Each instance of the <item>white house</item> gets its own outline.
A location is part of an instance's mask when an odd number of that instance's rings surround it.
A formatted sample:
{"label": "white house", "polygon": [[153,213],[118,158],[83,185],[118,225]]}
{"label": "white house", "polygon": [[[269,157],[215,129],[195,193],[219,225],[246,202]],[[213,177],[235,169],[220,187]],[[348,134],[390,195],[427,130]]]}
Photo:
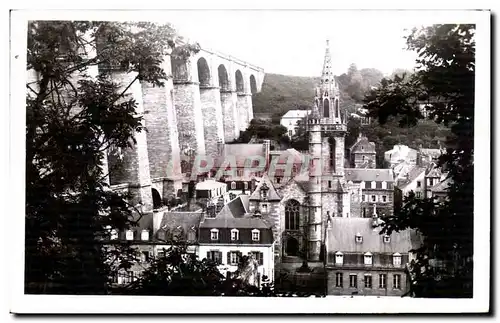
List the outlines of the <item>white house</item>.
{"label": "white house", "polygon": [[409,165],[417,165],[417,150],[409,147],[405,145],[394,145],[392,149],[384,153],[384,157],[385,161],[389,164],[391,168],[401,163],[406,161]]}
{"label": "white house", "polygon": [[298,121],[302,120],[305,117],[310,113],[310,110],[290,110],[282,116],[280,123],[283,126],[287,128],[287,133],[290,138],[296,134],[297,126]]}
{"label": "white house", "polygon": [[272,224],[265,219],[247,213],[239,195],[225,206],[221,212],[214,218],[206,218],[201,221],[199,229],[198,252],[200,259],[206,258],[214,261],[218,263],[218,268],[221,273],[228,276],[237,270],[239,261],[242,256],[252,256],[258,261],[258,283],[260,284],[264,275],[268,277],[270,281],[274,281],[274,242],[272,228]]}

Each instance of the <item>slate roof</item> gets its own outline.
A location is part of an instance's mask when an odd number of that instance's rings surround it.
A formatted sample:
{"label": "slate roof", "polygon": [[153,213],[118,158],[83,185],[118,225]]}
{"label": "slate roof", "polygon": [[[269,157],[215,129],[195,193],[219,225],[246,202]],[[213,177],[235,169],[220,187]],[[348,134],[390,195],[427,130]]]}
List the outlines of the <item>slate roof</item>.
{"label": "slate roof", "polygon": [[195,187],[196,190],[210,190],[214,188],[218,188],[225,187],[228,185],[225,183],[219,182],[212,179],[208,179],[204,181],[197,183]]}
{"label": "slate roof", "polygon": [[451,178],[446,178],[446,179],[438,183],[431,188],[431,191],[434,192],[445,192],[448,190],[449,184],[450,186],[452,182]]}
{"label": "slate roof", "polygon": [[[395,232],[390,235],[391,238],[389,243],[384,243],[383,236],[379,234],[381,228],[372,228],[372,218],[353,218],[331,217],[331,226],[327,230],[327,243],[329,252],[363,252],[380,253],[408,253],[414,247],[412,244],[411,230],[402,231],[397,233]],[[355,238],[358,233],[362,236],[362,243],[357,243]]]}
{"label": "slate roof", "polygon": [[248,200],[248,196],[244,195],[242,195],[235,198],[225,205],[221,210],[217,216],[218,217],[222,219],[223,218],[239,218],[243,217],[247,212],[248,214],[248,204],[246,207],[244,201],[241,197],[244,196],[246,197],[244,199]]}
{"label": "slate roof", "polygon": [[310,110],[288,110],[282,117],[282,119],[293,118],[303,118],[310,113]]}
{"label": "slate roof", "polygon": [[428,177],[441,177],[442,173],[440,169],[436,165],[432,164],[431,164],[426,175]]}
{"label": "slate roof", "polygon": [[398,184],[401,189],[405,188],[407,186],[411,183],[418,177],[427,170],[426,169],[425,167],[414,166],[408,173],[408,178],[403,178]]}
{"label": "slate roof", "polygon": [[267,200],[270,201],[279,201],[283,198],[279,195],[276,189],[270,180],[267,174],[264,174],[261,179],[259,183],[254,191],[251,195],[249,199],[252,201],[259,200],[261,200],[260,190],[265,182],[268,188],[269,187]]}
{"label": "slate roof", "polygon": [[[302,163],[304,160],[304,156],[298,151],[295,149],[291,148],[283,151],[272,151],[271,150],[270,155],[273,161],[278,164],[287,164],[291,158],[295,164]],[[278,161],[274,161],[277,157]]]}
{"label": "slate roof", "polygon": [[160,225],[159,230],[155,234],[157,238],[159,233],[162,231],[165,233],[165,239],[168,241],[175,230],[182,229],[182,238],[187,241],[187,233],[189,230],[193,230],[196,232],[200,224],[200,222],[203,216],[203,212],[164,212]]}
{"label": "slate roof", "polygon": [[[376,153],[375,147],[375,143],[374,142],[370,142],[367,137],[363,136],[357,138],[359,139],[352,145],[350,149],[351,153],[361,152],[368,153]],[[363,149],[360,149],[362,145]]]}
{"label": "slate roof", "polygon": [[246,216],[239,218],[232,218],[228,217],[224,218],[205,218],[204,222],[200,223],[200,228],[222,228],[253,229],[271,229],[271,224],[261,218],[257,218],[252,216]]}
{"label": "slate roof", "polygon": [[349,168],[344,169],[345,177],[346,181],[360,182],[361,181],[369,182],[374,181],[381,181],[392,182],[394,181],[394,177],[393,173],[391,169],[369,169]]}

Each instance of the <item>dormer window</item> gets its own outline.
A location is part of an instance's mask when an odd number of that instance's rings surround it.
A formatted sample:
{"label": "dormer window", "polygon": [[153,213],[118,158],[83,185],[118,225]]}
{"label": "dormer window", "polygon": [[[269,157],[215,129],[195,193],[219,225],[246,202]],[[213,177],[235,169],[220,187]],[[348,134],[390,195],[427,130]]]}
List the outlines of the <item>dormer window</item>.
{"label": "dormer window", "polygon": [[400,253],[395,253],[393,256],[393,264],[395,267],[399,267],[401,266],[402,258]]}
{"label": "dormer window", "polygon": [[389,235],[384,235],[383,238],[384,243],[390,243],[390,239],[391,240]]}
{"label": "dormer window", "polygon": [[368,252],[364,254],[364,264],[367,265],[372,265],[373,261],[372,253]]}
{"label": "dormer window", "polygon": [[244,189],[247,190],[249,186],[248,183],[249,182],[244,182]]}
{"label": "dormer window", "polygon": [[141,240],[144,241],[148,241],[149,239],[149,231],[147,230],[142,230],[141,235]]}
{"label": "dormer window", "polygon": [[371,183],[371,188],[374,189],[376,188],[376,183],[377,182],[373,181]]}
{"label": "dormer window", "polygon": [[231,240],[234,241],[235,241],[239,240],[239,230],[235,229],[232,229],[231,232]]}
{"label": "dormer window", "polygon": [[235,182],[231,182],[231,189],[234,190],[236,189],[236,183]]}
{"label": "dormer window", "polygon": [[256,229],[253,229],[252,232],[252,241],[260,241],[260,230]]}
{"label": "dormer window", "polygon": [[219,230],[217,229],[211,229],[211,240],[218,240],[219,238]]}
{"label": "dormer window", "polygon": [[339,251],[335,255],[335,264],[338,265],[342,265],[343,263],[343,253]]}
{"label": "dormer window", "polygon": [[126,240],[130,241],[133,240],[134,236],[134,234],[133,230],[127,230],[126,233]]}
{"label": "dormer window", "polygon": [[388,182],[384,181],[382,183],[382,189],[387,189],[387,183]]}
{"label": "dormer window", "polygon": [[355,242],[357,243],[361,243],[363,242],[363,238],[360,233],[357,233],[355,237]]}
{"label": "dormer window", "polygon": [[261,186],[260,191],[261,199],[265,200],[266,198],[267,200],[268,194],[269,189],[266,183],[263,183],[262,188]]}

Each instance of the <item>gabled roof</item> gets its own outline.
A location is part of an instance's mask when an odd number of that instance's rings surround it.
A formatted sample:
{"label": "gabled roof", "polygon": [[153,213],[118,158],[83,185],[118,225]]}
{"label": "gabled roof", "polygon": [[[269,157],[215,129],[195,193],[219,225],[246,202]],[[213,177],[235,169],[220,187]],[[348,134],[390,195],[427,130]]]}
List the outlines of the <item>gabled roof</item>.
{"label": "gabled roof", "polygon": [[[363,136],[359,136],[357,140],[350,148],[351,153],[361,152],[368,153],[376,153],[375,147],[375,143],[374,142],[370,142],[367,137]],[[363,149],[360,148],[363,147]]]}
{"label": "gabled roof", "polygon": [[344,168],[345,177],[346,181],[351,181],[356,182],[363,181],[367,182],[370,181],[380,181],[393,182],[394,178],[393,173],[391,169],[369,169],[365,168],[361,169],[357,168]]}
{"label": "gabled roof", "polygon": [[[248,207],[245,206],[244,199],[241,199],[244,195],[240,195],[232,200],[223,207],[217,216],[218,217],[222,219],[223,218],[242,218],[247,212],[248,214]],[[245,200],[248,200],[248,196],[245,195],[246,196]]]}
{"label": "gabled roof", "polygon": [[408,177],[406,178],[403,177],[403,178],[398,184],[401,189],[405,188],[407,186],[411,183],[423,173],[425,173],[425,167],[414,166],[408,173]]}
{"label": "gabled roof", "polygon": [[293,118],[303,118],[310,113],[310,110],[288,110],[282,117],[282,119]]}
{"label": "gabled roof", "polygon": [[270,201],[280,201],[281,197],[278,193],[276,189],[270,180],[267,174],[264,174],[261,179],[259,183],[254,191],[251,195],[249,199],[252,201],[259,200],[261,200],[261,196],[260,193],[261,189],[265,183],[268,189],[267,200]]}
{"label": "gabled roof", "polygon": [[186,239],[188,230],[192,230],[196,231],[198,228],[201,220],[203,216],[203,212],[164,212],[160,225],[158,232],[154,235],[158,236],[159,231],[162,231],[166,233],[165,239],[170,239],[169,235],[176,230],[180,229],[183,234],[183,238]]}
{"label": "gabled roof", "polygon": [[435,177],[440,178],[442,174],[441,169],[434,164],[431,164],[429,168],[428,167],[426,176],[429,177]]}
{"label": "gabled roof", "polygon": [[[380,228],[372,228],[372,218],[353,218],[331,217],[331,226],[327,231],[327,243],[329,252],[338,252],[336,251],[346,252],[397,253],[407,253],[413,248],[412,243],[411,230],[400,231],[399,234],[395,232],[391,234],[389,243],[384,243],[383,239],[383,235],[380,235]],[[357,244],[355,237],[359,233],[362,237],[362,242]]]}

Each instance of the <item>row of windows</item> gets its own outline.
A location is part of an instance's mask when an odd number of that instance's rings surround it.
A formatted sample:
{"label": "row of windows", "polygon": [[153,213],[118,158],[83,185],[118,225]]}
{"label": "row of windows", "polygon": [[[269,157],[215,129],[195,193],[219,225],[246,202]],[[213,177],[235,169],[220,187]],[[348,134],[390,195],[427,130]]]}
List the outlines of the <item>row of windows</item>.
{"label": "row of windows", "polygon": [[387,196],[385,195],[380,196],[374,195],[364,195],[363,193],[362,198],[362,202],[370,201],[371,202],[381,202],[385,203],[388,202]]}
{"label": "row of windows", "polygon": [[[243,255],[240,251],[228,251],[226,258],[226,265],[238,265]],[[212,261],[218,264],[223,264],[223,255],[221,251],[217,250],[211,250],[207,252],[207,259]],[[263,252],[256,251],[252,251],[247,255],[253,258],[257,261],[259,265],[263,265]]]}
{"label": "row of windows", "polygon": [[369,188],[374,189],[379,188],[383,189],[387,189],[391,187],[390,186],[386,181],[378,182],[374,181],[368,182],[361,181],[363,182],[360,182],[360,187],[364,189],[366,188],[369,189]]}
{"label": "row of windows", "polygon": [[[378,288],[383,289],[387,288],[387,274],[378,274]],[[393,274],[392,289],[401,289],[401,274]],[[349,288],[358,288],[358,279],[357,274],[349,274]],[[373,288],[373,283],[371,274],[365,274],[363,280],[364,288]],[[335,287],[339,288],[343,288],[343,273],[336,273],[335,282]]]}
{"label": "row of windows", "polygon": [[[402,258],[401,254],[397,253],[394,253],[392,259],[393,257],[393,265],[396,267],[400,267],[402,262]],[[335,264],[338,265],[343,265],[344,261],[344,256],[342,252],[337,252],[335,255]],[[364,254],[364,264],[367,265],[373,265],[373,255],[369,252],[368,252]]]}
{"label": "row of windows", "polygon": [[[238,241],[239,239],[239,230],[237,229],[232,229],[231,232],[231,241]],[[256,229],[253,229],[252,232],[252,241],[260,241],[260,230]],[[217,229],[211,229],[211,240],[219,240],[219,230]]]}
{"label": "row of windows", "polygon": [[[230,185],[232,190],[236,190],[236,182],[231,182],[231,184]],[[246,190],[249,189],[249,183],[247,182],[243,182],[244,186],[245,191]],[[239,175],[237,176],[241,176],[243,175]]]}
{"label": "row of windows", "polygon": [[[117,240],[118,238],[118,230],[114,229],[110,229],[110,239],[113,240]],[[142,230],[141,233],[141,240],[146,241],[150,240],[149,239],[149,230]],[[129,229],[130,230],[126,230],[126,240],[130,240],[128,241],[134,240],[134,231]]]}

